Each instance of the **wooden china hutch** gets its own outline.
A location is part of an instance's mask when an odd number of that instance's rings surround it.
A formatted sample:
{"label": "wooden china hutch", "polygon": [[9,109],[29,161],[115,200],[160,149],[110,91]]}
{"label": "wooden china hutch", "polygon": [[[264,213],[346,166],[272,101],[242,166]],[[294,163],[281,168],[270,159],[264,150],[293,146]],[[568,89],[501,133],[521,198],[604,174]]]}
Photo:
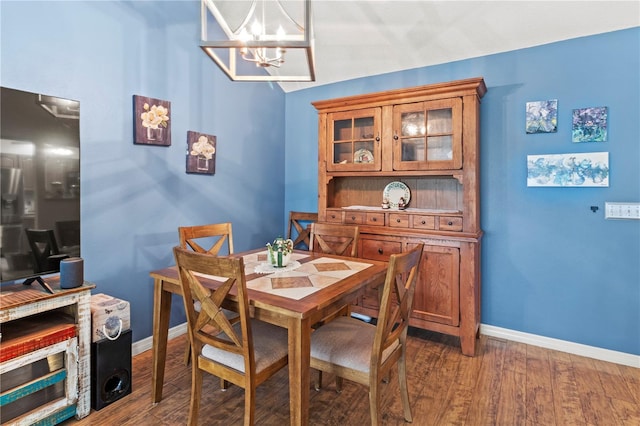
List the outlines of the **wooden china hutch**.
{"label": "wooden china hutch", "polygon": [[[387,260],[390,254],[402,252],[421,242],[425,243],[420,275],[416,290],[411,325],[430,330],[460,337],[462,353],[474,356],[480,321],[480,278],[481,240],[479,183],[479,118],[480,100],[487,90],[482,77],[457,81],[314,102],[319,115],[319,192],[318,209],[319,221],[360,225],[361,232],[358,253],[362,258]],[[376,317],[378,304],[377,291],[372,291],[357,301],[352,311]],[[390,208],[382,208],[383,198],[387,198]]]}

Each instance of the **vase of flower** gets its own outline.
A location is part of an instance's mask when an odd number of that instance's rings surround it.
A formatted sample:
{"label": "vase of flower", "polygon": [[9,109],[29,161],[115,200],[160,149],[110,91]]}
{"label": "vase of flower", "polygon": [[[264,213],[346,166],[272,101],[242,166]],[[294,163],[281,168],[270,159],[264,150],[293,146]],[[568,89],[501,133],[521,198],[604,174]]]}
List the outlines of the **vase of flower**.
{"label": "vase of flower", "polygon": [[151,127],[147,127],[147,139],[151,141],[154,140],[162,140],[162,130],[164,130],[160,127],[155,128]]}
{"label": "vase of flower", "polygon": [[167,127],[169,118],[168,114],[169,110],[165,107],[160,105],[154,105],[150,106],[147,102],[143,106],[144,113],[143,111],[140,116],[142,127],[146,128],[147,140],[152,141],[161,141],[163,138],[163,129]]}
{"label": "vase of flower", "polygon": [[293,241],[290,239],[286,239],[279,237],[274,240],[273,243],[267,243],[268,253],[268,259],[270,264],[275,267],[284,267],[289,263],[293,249]]}
{"label": "vase of flower", "polygon": [[201,135],[196,142],[193,143],[191,149],[189,153],[192,156],[196,157],[196,171],[202,171],[207,172],[209,169],[209,160],[212,160],[215,153],[215,148],[209,140],[206,135]]}
{"label": "vase of flower", "polygon": [[202,156],[198,156],[197,159],[197,170],[205,171],[208,170],[209,166],[208,165],[209,160],[206,157]]}

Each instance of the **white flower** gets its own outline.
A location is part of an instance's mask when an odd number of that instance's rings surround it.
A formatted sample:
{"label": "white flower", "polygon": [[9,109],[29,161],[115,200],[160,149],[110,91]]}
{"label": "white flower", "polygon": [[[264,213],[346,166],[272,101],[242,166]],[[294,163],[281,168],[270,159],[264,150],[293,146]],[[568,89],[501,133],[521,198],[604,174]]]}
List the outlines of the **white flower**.
{"label": "white flower", "polygon": [[143,108],[146,112],[141,113],[142,126],[146,128],[158,129],[160,126],[167,127],[167,122],[169,119],[168,113],[168,109],[160,105],[154,105],[149,108],[149,104],[145,103]]}
{"label": "white flower", "polygon": [[215,154],[215,147],[211,144],[206,136],[202,135],[197,139],[199,140],[192,145],[192,149],[189,155],[196,156],[201,156],[207,159],[207,160],[212,159],[213,154]]}
{"label": "white flower", "polygon": [[293,241],[290,239],[284,239],[280,237],[274,240],[273,243],[267,243],[266,245],[271,253],[273,251],[277,252],[280,251],[286,254],[288,254],[292,252],[294,248],[293,245]]}

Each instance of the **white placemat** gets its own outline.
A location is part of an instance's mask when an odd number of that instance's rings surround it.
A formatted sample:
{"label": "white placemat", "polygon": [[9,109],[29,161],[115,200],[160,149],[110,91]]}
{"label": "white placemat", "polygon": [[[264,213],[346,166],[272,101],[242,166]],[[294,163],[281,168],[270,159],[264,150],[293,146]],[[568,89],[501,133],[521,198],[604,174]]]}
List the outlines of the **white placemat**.
{"label": "white placemat", "polygon": [[295,270],[301,266],[300,262],[295,260],[291,260],[286,266],[282,267],[276,267],[266,262],[256,265],[254,272],[261,274],[267,274],[278,273]]}

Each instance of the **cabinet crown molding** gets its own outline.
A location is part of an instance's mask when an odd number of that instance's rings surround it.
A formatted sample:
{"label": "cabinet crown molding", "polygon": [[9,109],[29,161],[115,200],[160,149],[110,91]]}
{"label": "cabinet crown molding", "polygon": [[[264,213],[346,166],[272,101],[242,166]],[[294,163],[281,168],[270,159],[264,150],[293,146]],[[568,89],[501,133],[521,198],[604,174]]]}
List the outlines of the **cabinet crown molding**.
{"label": "cabinet crown molding", "polygon": [[354,106],[365,107],[370,104],[378,106],[402,103],[408,100],[412,102],[443,98],[443,96],[450,97],[455,97],[475,95],[480,99],[485,95],[487,89],[483,77],[478,77],[467,79],[426,85],[407,88],[402,88],[385,91],[317,101],[311,103],[319,112],[327,112],[353,109]]}

